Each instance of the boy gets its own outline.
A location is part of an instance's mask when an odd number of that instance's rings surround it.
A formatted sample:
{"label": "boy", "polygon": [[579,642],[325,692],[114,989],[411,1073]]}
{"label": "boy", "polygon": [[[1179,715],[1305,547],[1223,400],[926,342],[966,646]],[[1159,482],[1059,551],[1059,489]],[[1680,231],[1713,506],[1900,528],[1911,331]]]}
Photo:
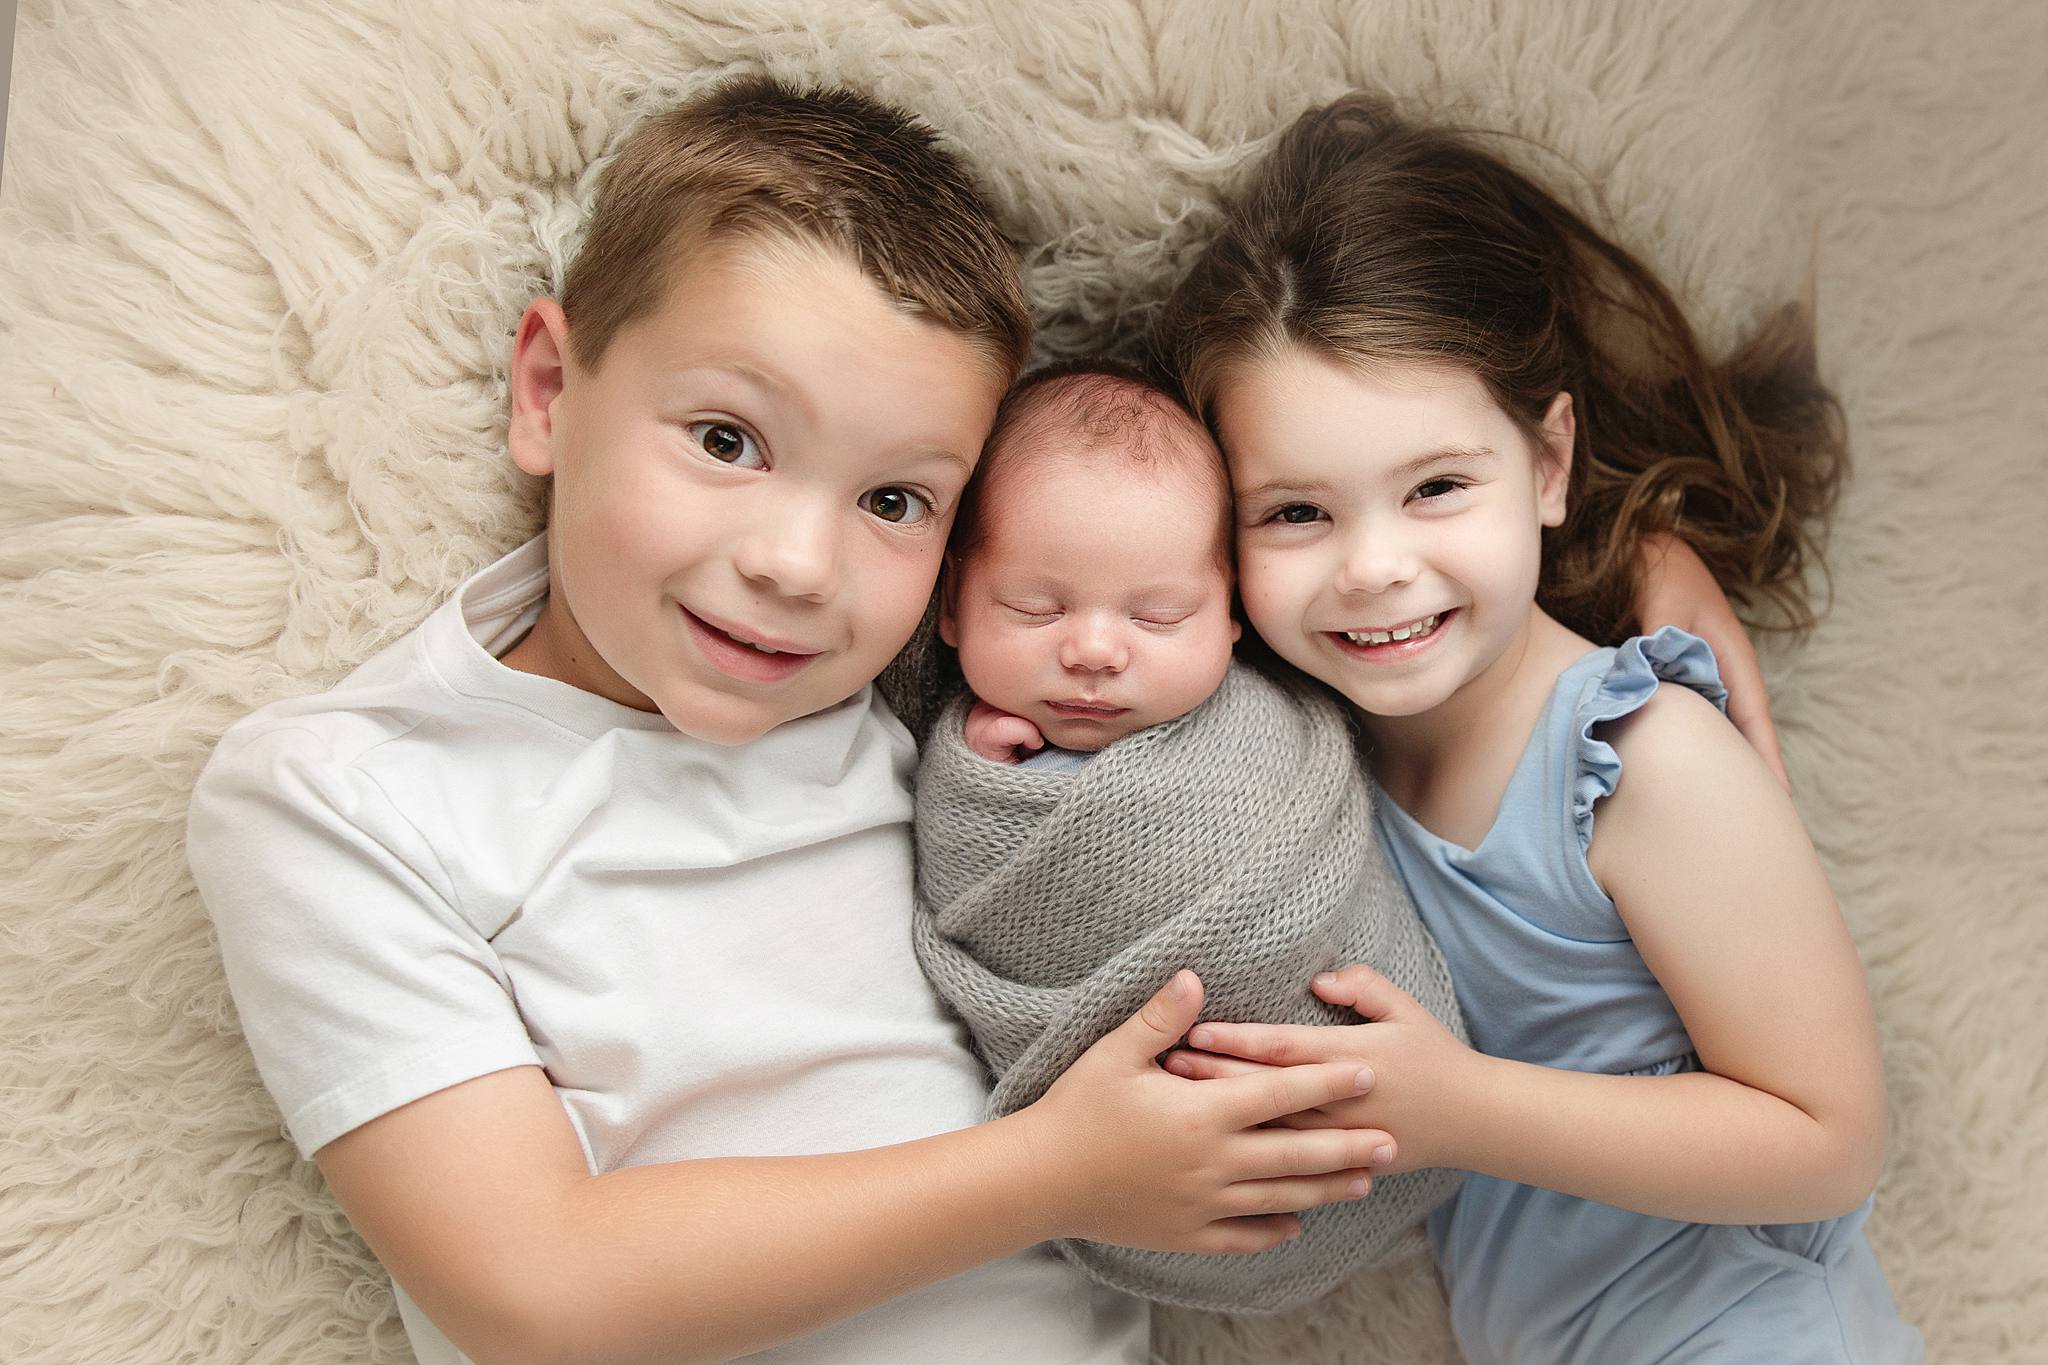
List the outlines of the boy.
{"label": "boy", "polygon": [[193,795],[189,850],[251,1046],[290,1131],[401,1288],[399,1303],[420,1360],[719,1359],[785,1342],[776,1360],[1142,1360],[1147,1326],[1136,1304],[1094,1291],[1034,1243],[1068,1235],[1206,1252],[1261,1249],[1297,1228],[1287,1211],[1342,1197],[1384,1134],[1266,1130],[1264,1121],[1360,1091],[1356,1065],[1314,1066],[1222,1094],[1153,1066],[1200,1008],[1199,983],[1183,972],[1030,1109],[980,1127],[980,1072],[918,976],[903,929],[910,902],[909,738],[868,687],[925,609],[953,510],[1030,333],[1012,256],[957,165],[905,116],[844,91],[806,95],[749,80],[645,123],[616,158],[560,304],[536,299],[517,332],[508,448],[522,469],[551,480],[548,532],[469,580],[440,611],[327,693],[268,706],[229,731]]}
{"label": "boy", "polygon": [[[1190,412],[1131,372],[1090,363],[1033,376],[1006,398],[959,517],[945,578],[940,626],[972,691],[945,711],[927,738],[917,781],[918,956],[944,1001],[963,1017],[995,1078],[992,1113],[1008,1113],[1034,1102],[1069,1064],[1149,995],[1154,974],[1194,966],[1219,1017],[1311,1024],[1343,1020],[1303,989],[1313,973],[1367,961],[1463,1031],[1445,965],[1372,840],[1370,797],[1342,714],[1327,698],[1232,664],[1233,500],[1221,452]],[[1381,1179],[1370,1201],[1308,1213],[1301,1237],[1251,1258],[1218,1258],[1069,1241],[1061,1250],[1103,1283],[1156,1300],[1216,1311],[1277,1311],[1313,1300],[1364,1268],[1421,1249],[1420,1222],[1456,1185],[1452,1172],[1423,1171]]]}

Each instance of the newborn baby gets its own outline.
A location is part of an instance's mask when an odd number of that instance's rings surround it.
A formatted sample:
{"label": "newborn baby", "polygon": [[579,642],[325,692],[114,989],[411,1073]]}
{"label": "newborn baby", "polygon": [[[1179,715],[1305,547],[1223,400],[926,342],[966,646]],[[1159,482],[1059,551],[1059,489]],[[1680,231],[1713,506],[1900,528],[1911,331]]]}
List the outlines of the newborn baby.
{"label": "newborn baby", "polygon": [[[1037,1099],[1077,1056],[1184,966],[1196,970],[1206,986],[1203,1018],[1299,1023],[1356,1022],[1308,992],[1311,974],[1358,960],[1374,966],[1463,1034],[1446,968],[1373,840],[1369,791],[1342,711],[1313,685],[1232,662],[1233,506],[1223,459],[1204,428],[1175,400],[1122,370],[1088,365],[1026,379],[1005,402],[957,521],[942,592],[940,627],[971,689],[943,711],[925,745],[917,780],[917,954],[939,993],[963,1019],[993,1076],[992,1114],[1009,1113]],[[1103,1283],[1152,1299],[1215,1311],[1276,1312],[1317,1298],[1357,1271],[1422,1249],[1419,1223],[1455,1186],[1451,1171],[1382,1176],[1363,1201],[1309,1210],[1298,1238],[1255,1256],[1197,1256],[1073,1242],[1060,1249]]]}
{"label": "newborn baby", "polygon": [[1070,770],[1118,738],[1182,716],[1207,699],[1223,681],[1241,627],[1231,616],[1233,525],[1230,489],[1222,457],[1198,422],[1173,399],[1122,375],[1089,371],[1032,380],[1006,403],[955,526],[942,602],[939,634],[954,649],[976,702],[965,719],[965,742],[984,758]]}

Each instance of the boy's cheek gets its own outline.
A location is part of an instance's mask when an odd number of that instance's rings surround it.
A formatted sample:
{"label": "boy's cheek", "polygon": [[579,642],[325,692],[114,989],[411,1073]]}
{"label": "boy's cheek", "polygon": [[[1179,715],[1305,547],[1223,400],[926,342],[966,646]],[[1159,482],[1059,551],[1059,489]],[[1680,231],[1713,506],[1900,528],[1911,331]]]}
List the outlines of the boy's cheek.
{"label": "boy's cheek", "polygon": [[849,627],[856,647],[864,652],[873,649],[889,657],[910,641],[930,604],[937,581],[939,558],[936,553],[923,560],[894,559],[845,584]]}

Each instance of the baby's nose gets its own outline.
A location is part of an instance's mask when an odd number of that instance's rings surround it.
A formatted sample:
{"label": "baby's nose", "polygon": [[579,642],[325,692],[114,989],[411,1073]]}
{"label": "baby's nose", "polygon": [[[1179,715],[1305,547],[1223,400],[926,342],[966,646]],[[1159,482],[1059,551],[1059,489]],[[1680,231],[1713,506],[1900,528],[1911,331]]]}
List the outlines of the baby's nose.
{"label": "baby's nose", "polygon": [[1114,630],[1099,622],[1083,622],[1070,633],[1063,650],[1063,663],[1066,668],[1088,671],[1121,671],[1127,660],[1127,649]]}

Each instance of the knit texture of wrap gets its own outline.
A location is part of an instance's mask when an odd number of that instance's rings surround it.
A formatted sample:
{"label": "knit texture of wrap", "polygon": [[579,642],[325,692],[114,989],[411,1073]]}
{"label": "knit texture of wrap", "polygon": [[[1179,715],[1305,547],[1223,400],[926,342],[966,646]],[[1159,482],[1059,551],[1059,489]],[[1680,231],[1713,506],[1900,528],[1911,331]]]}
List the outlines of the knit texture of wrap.
{"label": "knit texture of wrap", "polygon": [[[964,1021],[994,1080],[991,1117],[1036,1101],[1085,1049],[1136,1011],[1178,968],[1194,968],[1206,987],[1202,1018],[1304,1024],[1357,1023],[1356,1014],[1320,1002],[1307,988],[1312,973],[1356,961],[1372,965],[1465,1037],[1447,969],[1373,837],[1370,791],[1339,708],[1324,696],[1234,663],[1218,692],[1188,715],[1118,740],[1076,772],[1051,772],[987,761],[965,747],[962,724],[972,698],[958,697],[937,719],[925,743],[916,789],[917,955],[940,995]],[[1455,1172],[1427,1170],[1378,1178],[1367,1198],[1308,1210],[1299,1237],[1260,1254],[1204,1256],[1067,1241],[1059,1249],[1099,1282],[1152,1300],[1213,1311],[1273,1313],[1317,1299],[1354,1273],[1423,1250],[1420,1221],[1455,1189]]]}

